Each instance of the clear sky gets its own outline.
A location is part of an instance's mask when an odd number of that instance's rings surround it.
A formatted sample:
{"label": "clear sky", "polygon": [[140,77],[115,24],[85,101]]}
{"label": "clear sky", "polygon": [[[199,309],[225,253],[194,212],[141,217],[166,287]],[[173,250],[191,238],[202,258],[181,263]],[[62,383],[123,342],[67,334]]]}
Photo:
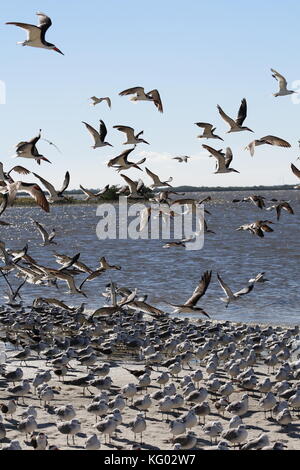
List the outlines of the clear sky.
{"label": "clear sky", "polygon": [[[151,145],[140,144],[131,156],[135,160],[142,155],[148,156],[146,166],[165,179],[172,175],[176,184],[217,186],[267,184],[295,184],[299,182],[289,168],[299,155],[298,142],[300,135],[300,105],[293,104],[290,96],[275,98],[271,94],[277,91],[277,84],[270,71],[271,66],[287,77],[290,89],[294,81],[300,80],[299,49],[299,30],[300,4],[295,0],[270,0],[245,2],[217,0],[210,2],[194,0],[125,0],[89,0],[83,1],[33,0],[12,0],[1,5],[1,66],[0,79],[7,84],[6,105],[0,105],[1,121],[1,160],[7,169],[17,162],[38,173],[59,186],[67,169],[71,175],[70,188],[77,188],[79,184],[91,188],[103,187],[106,183],[123,184],[122,178],[104,163],[129,146],[122,145],[125,135],[112,128],[116,124],[129,125],[144,132],[144,137]],[[64,52],[64,56],[51,51],[15,45],[26,38],[25,30],[5,24],[8,20],[37,24],[36,11],[42,11],[50,16],[53,24],[45,37]],[[43,141],[37,147],[53,164],[43,163],[40,168],[34,161],[12,158],[15,144],[36,135],[40,127],[43,131],[43,136],[60,146],[61,154]],[[201,148],[202,142],[219,149],[230,145],[234,154],[233,165],[241,174],[213,175],[215,163]],[[236,117],[242,97],[248,100],[248,115],[245,125],[256,131],[225,135],[228,127],[217,112],[217,103],[232,117]],[[133,104],[128,97],[117,96],[120,91],[133,86],[144,86],[146,91],[157,88],[160,92],[165,112],[161,115],[152,103],[144,102]],[[269,134],[281,137],[293,144],[291,149],[263,146],[257,148],[253,159],[243,148],[252,140]],[[107,140],[114,146],[92,150],[92,139],[81,122],[86,121],[96,127],[102,118],[108,127]],[[217,128],[216,133],[225,138],[225,142],[195,138],[202,131],[193,124],[197,121],[212,122]],[[112,110],[103,103],[93,107],[88,104],[92,95],[112,97]],[[129,170],[126,174],[134,179],[141,176],[147,185],[150,177],[135,170]],[[179,155],[192,155],[190,162],[180,164],[170,158]],[[23,180],[30,182],[34,180],[30,175]]]}

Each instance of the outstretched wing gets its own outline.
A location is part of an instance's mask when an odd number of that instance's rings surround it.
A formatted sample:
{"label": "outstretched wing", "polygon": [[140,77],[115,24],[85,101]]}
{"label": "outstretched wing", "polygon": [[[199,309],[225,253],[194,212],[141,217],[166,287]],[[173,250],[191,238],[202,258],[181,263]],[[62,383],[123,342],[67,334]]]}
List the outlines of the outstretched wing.
{"label": "outstretched wing", "polygon": [[68,171],[67,171],[65,175],[65,176],[61,190],[60,189],[59,194],[61,194],[68,188],[70,180],[70,175]]}
{"label": "outstretched wing", "polygon": [[100,133],[99,131],[101,141],[104,142],[105,138],[107,134],[107,129],[105,124],[103,120],[100,120]]}
{"label": "outstretched wing", "polygon": [[245,295],[251,292],[254,286],[254,284],[250,284],[250,285],[242,289],[234,294],[235,297],[239,297],[240,296]]}
{"label": "outstretched wing", "polygon": [[225,293],[229,298],[233,298],[234,296],[233,292],[232,291],[229,287],[222,279],[217,272],[217,277],[221,287]]}
{"label": "outstretched wing", "polygon": [[195,306],[199,300],[205,293],[209,285],[210,284],[212,271],[206,271],[202,276],[202,277],[198,285],[194,291],[191,297],[186,301],[184,305],[187,306]]}
{"label": "outstretched wing", "polygon": [[95,129],[90,125],[87,123],[83,121],[82,121],[85,125],[87,129],[92,136],[94,140],[95,144],[99,140],[100,136],[96,129]]}
{"label": "outstretched wing", "polygon": [[291,169],[292,171],[295,175],[296,176],[300,179],[300,171],[295,165],[291,164]]}
{"label": "outstretched wing", "polygon": [[236,122],[227,115],[218,104],[217,106],[217,110],[218,108],[219,113],[224,120],[228,123],[230,127],[234,127],[236,126]]}
{"label": "outstretched wing", "polygon": [[241,103],[236,121],[236,124],[240,126],[242,125],[247,116],[247,102],[245,98],[241,101]]}
{"label": "outstretched wing", "polygon": [[147,95],[150,95],[153,100],[156,107],[157,107],[158,111],[162,113],[163,111],[163,107],[159,92],[157,91],[159,90],[155,89],[153,90],[148,92]]}

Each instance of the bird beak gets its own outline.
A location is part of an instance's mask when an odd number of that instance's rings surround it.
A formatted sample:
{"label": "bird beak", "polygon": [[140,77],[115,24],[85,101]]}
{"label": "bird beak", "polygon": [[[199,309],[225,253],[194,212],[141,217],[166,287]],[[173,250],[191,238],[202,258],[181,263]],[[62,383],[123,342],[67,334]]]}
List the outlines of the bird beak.
{"label": "bird beak", "polygon": [[51,163],[53,163],[46,158],[46,157],[40,157],[40,159],[47,162]]}
{"label": "bird beak", "polygon": [[55,48],[57,47],[53,48],[53,50],[63,55],[65,54],[61,52],[63,51],[61,51],[57,48]]}

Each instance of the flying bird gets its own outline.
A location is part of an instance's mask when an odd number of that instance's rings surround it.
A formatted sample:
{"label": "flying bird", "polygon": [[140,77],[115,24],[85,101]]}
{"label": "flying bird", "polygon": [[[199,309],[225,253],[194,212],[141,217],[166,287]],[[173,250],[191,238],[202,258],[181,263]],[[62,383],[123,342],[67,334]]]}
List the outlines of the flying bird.
{"label": "flying bird", "polygon": [[83,200],[85,201],[88,201],[93,199],[97,199],[99,197],[103,195],[109,190],[110,186],[108,183],[102,190],[101,190],[96,193],[93,193],[89,190],[80,185],[80,188],[87,197]]}
{"label": "flying bird", "polygon": [[83,121],[82,122],[86,127],[89,132],[92,136],[94,140],[94,146],[92,146],[93,150],[99,147],[108,146],[113,146],[109,143],[104,141],[107,134],[107,129],[103,120],[100,120],[100,128],[99,132],[90,125],[87,123]]}
{"label": "flying bird", "polygon": [[245,150],[249,150],[251,155],[252,156],[253,156],[255,151],[255,147],[261,145],[265,144],[282,147],[287,148],[291,147],[290,143],[278,137],[270,135],[268,135],[261,138],[262,139],[257,139],[249,143],[245,148]]}
{"label": "flying bird", "polygon": [[95,96],[94,96],[90,98],[92,101],[91,105],[95,105],[94,106],[102,102],[102,101],[106,101],[109,108],[111,108],[111,101],[109,97],[98,98]]}
{"label": "flying bird", "polygon": [[211,147],[204,144],[201,146],[210,152],[212,156],[216,158],[217,162],[215,174],[220,173],[227,173],[234,172],[238,173],[240,172],[232,168],[230,168],[230,164],[233,158],[232,150],[228,147],[227,146],[225,155],[222,150],[218,150],[218,151]]}
{"label": "flying bird", "polygon": [[222,301],[226,302],[226,306],[227,308],[230,302],[238,300],[239,296],[245,295],[249,293],[253,290],[254,284],[251,284],[246,287],[235,293],[233,293],[231,289],[229,287],[222,279],[218,273],[217,272],[217,277],[221,287],[227,296],[225,298],[221,298]]}
{"label": "flying bird", "polygon": [[224,120],[229,124],[230,128],[230,129],[227,133],[243,131],[248,131],[253,132],[252,130],[247,127],[243,126],[242,125],[247,116],[247,103],[245,97],[241,102],[237,118],[234,120],[232,119],[227,115],[225,113],[219,105],[217,105],[217,106],[219,113]]}
{"label": "flying bird", "polygon": [[283,96],[293,94],[295,93],[295,91],[289,90],[287,88],[287,82],[285,78],[280,74],[278,72],[271,68],[272,75],[279,83],[279,90],[278,92],[273,94],[274,97]]}
{"label": "flying bird", "polygon": [[35,219],[31,219],[32,221],[36,226],[43,239],[43,245],[41,246],[46,246],[52,244],[57,244],[55,243],[57,242],[53,241],[56,235],[56,232],[54,228],[51,233],[48,233],[44,227],[39,222],[34,220]]}
{"label": "flying bird", "polygon": [[277,220],[281,219],[280,218],[281,212],[282,209],[286,210],[289,214],[293,215],[294,213],[293,209],[287,201],[283,201],[266,208],[266,210],[271,210],[275,209],[276,211],[277,216]]}
{"label": "flying bird", "polygon": [[171,185],[169,183],[173,181],[173,178],[171,177],[166,181],[161,181],[159,177],[148,169],[149,168],[145,168],[145,170],[148,175],[153,181],[153,182],[150,186],[150,188],[160,187],[167,186],[171,187]]}
{"label": "flying bird", "polygon": [[43,13],[37,12],[36,14],[39,18],[39,26],[24,23],[16,22],[7,22],[6,24],[14,25],[26,30],[27,32],[27,38],[24,42],[19,42],[16,44],[20,44],[23,46],[28,46],[47,49],[49,50],[53,50],[63,55],[64,55],[55,45],[46,41],[45,37],[47,30],[51,27],[52,23],[51,19]]}
{"label": "flying bird", "polygon": [[300,180],[300,170],[293,164],[291,164],[291,169],[295,176],[299,178]]}
{"label": "flying bird", "polygon": [[130,101],[153,101],[159,112],[163,113],[163,107],[160,95],[157,89],[152,90],[146,93],[144,89],[145,88],[137,86],[139,87],[135,87],[127,89],[119,93],[120,96],[135,94],[136,96],[132,97]]}
{"label": "flying bird", "polygon": [[216,129],[213,125],[209,123],[198,122],[194,124],[197,125],[197,126],[204,129],[202,135],[196,136],[199,138],[214,139],[218,139],[223,141],[225,139],[223,139],[217,135],[213,134]]}
{"label": "flying bird", "polygon": [[144,131],[141,131],[135,135],[134,130],[132,127],[120,125],[116,125],[112,127],[124,133],[125,133],[127,138],[127,141],[122,144],[124,145],[131,144],[135,145],[139,143],[144,143],[149,145],[149,143],[143,139],[139,137],[139,136],[143,134]]}
{"label": "flying bird", "polygon": [[54,203],[52,202],[60,201],[66,197],[63,195],[64,191],[68,188],[70,180],[70,175],[68,171],[67,171],[61,188],[60,190],[56,190],[53,185],[43,178],[35,173],[31,173],[37,178],[38,178],[45,187],[47,190],[50,196],[49,198],[49,202]]}
{"label": "flying bird", "polygon": [[192,157],[186,156],[177,156],[179,157],[174,157],[172,158],[176,160],[180,163],[184,162],[187,163],[188,163],[188,159]]}
{"label": "flying bird", "polygon": [[49,160],[39,153],[36,147],[37,142],[40,140],[41,136],[41,128],[38,135],[39,136],[37,136],[33,138],[27,142],[22,141],[16,145],[16,157],[26,158],[31,159],[35,159],[39,165],[41,162],[41,160],[46,162],[51,163]]}
{"label": "flying bird", "polygon": [[136,147],[129,149],[122,152],[121,154],[114,158],[110,160],[107,164],[108,167],[111,167],[116,168],[117,172],[124,171],[131,168],[135,168],[140,170],[141,171],[143,170],[138,166],[141,164],[145,162],[147,158],[144,158],[137,162],[132,162],[128,161],[128,156],[135,148]]}
{"label": "flying bird", "polygon": [[236,230],[247,230],[251,232],[253,234],[258,236],[262,238],[264,237],[264,232],[273,232],[273,229],[267,224],[273,224],[273,222],[268,220],[259,220],[249,224],[245,224],[237,228]]}
{"label": "flying bird", "polygon": [[27,183],[20,181],[11,183],[7,183],[6,188],[0,190],[0,192],[7,192],[8,196],[7,205],[12,206],[17,196],[17,192],[25,192],[29,194],[44,211],[50,212],[49,203],[46,198],[40,186],[35,183]]}
{"label": "flying bird", "polygon": [[211,276],[212,272],[207,270],[203,275],[192,295],[184,304],[176,305],[178,304],[172,304],[168,302],[164,302],[175,308],[174,309],[174,313],[201,313],[209,318],[209,315],[201,308],[196,306],[201,297],[204,295],[209,285],[211,280]]}

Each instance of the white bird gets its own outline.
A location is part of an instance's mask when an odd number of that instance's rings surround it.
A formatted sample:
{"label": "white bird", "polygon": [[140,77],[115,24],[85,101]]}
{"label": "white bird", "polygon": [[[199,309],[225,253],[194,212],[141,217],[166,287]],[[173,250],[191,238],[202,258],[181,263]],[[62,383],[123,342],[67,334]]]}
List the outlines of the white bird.
{"label": "white bird", "polygon": [[149,145],[149,143],[143,139],[139,137],[139,136],[143,134],[144,131],[141,131],[135,135],[135,132],[133,128],[128,126],[118,125],[113,126],[113,127],[121,132],[125,133],[127,137],[127,141],[122,145],[127,145],[127,144],[131,145],[135,145],[139,143],[144,143]]}
{"label": "white bird", "polygon": [[233,444],[234,446],[237,445],[241,446],[246,440],[248,436],[248,430],[247,432],[246,427],[243,423],[236,428],[233,428],[226,430],[221,434],[222,438]]}
{"label": "white bird", "polygon": [[157,107],[158,111],[162,113],[163,111],[163,107],[160,95],[157,89],[152,90],[146,93],[145,92],[144,88],[139,86],[137,87],[133,87],[125,90],[119,93],[120,97],[121,96],[133,94],[137,95],[133,97],[132,96],[131,101],[137,102],[135,101],[150,101],[154,102],[155,106]]}
{"label": "white bird", "polygon": [[218,151],[211,147],[204,144],[201,146],[211,153],[211,156],[215,157],[217,160],[216,170],[213,174],[223,173],[227,173],[234,172],[238,173],[240,172],[232,168],[230,168],[230,164],[233,158],[232,150],[228,147],[226,149],[226,153],[222,152],[222,150]]}
{"label": "white bird", "polygon": [[90,125],[87,123],[83,121],[82,122],[86,127],[89,132],[92,136],[94,140],[94,145],[91,147],[94,149],[105,146],[112,146],[111,144],[105,141],[105,138],[107,134],[107,129],[105,124],[103,120],[100,120],[100,127],[99,132]]}
{"label": "white bird", "polygon": [[101,444],[96,434],[92,434],[91,436],[88,436],[85,444],[85,450],[98,450],[101,448]]}
{"label": "white bird", "polygon": [[253,132],[252,130],[247,127],[243,126],[242,125],[247,116],[247,103],[245,97],[241,102],[237,118],[234,120],[232,119],[227,115],[225,113],[219,105],[217,105],[218,110],[222,118],[229,124],[230,128],[230,129],[227,133],[243,131],[248,131]]}
{"label": "white bird", "polygon": [[63,54],[55,45],[50,43],[46,41],[45,36],[47,30],[51,27],[52,23],[51,19],[43,13],[37,12],[36,14],[39,18],[39,26],[24,23],[16,22],[7,22],[6,24],[14,25],[22,28],[27,31],[27,38],[25,41],[17,43],[24,46],[28,46],[40,48],[44,48],[49,50],[53,50],[63,55]]}
{"label": "white bird", "polygon": [[72,436],[73,444],[75,444],[75,436],[81,429],[81,424],[79,420],[77,419],[72,419],[71,421],[67,421],[59,423],[57,423],[57,427],[60,433],[67,435],[67,445],[69,445],[69,443],[68,439],[69,435]]}
{"label": "white bird", "polygon": [[250,284],[259,283],[263,283],[269,281],[269,280],[264,277],[265,272],[261,272],[257,274],[255,278],[253,278],[249,279],[248,283]]}
{"label": "white bird", "polygon": [[196,447],[197,443],[197,437],[195,433],[195,432],[190,431],[185,435],[176,437],[174,440],[175,445],[178,444],[180,444],[180,450],[188,450],[193,448]]}
{"label": "white bird", "polygon": [[102,101],[106,101],[109,108],[111,108],[111,99],[108,97],[98,98],[95,96],[94,96],[90,98],[92,101],[91,105],[95,105],[94,106],[102,102]]}
{"label": "white bird", "polygon": [[265,417],[268,410],[270,412],[272,416],[272,410],[275,406],[277,402],[275,397],[273,393],[271,392],[267,392],[267,394],[260,400],[258,404],[260,409],[264,411]]}
{"label": "white bird", "polygon": [[177,436],[184,434],[186,431],[186,426],[185,422],[181,419],[177,419],[169,422],[169,430],[173,437],[172,436],[172,440],[174,440],[174,437]]}
{"label": "white bird", "polygon": [[273,94],[274,97],[289,95],[295,93],[295,91],[289,90],[287,88],[287,82],[285,78],[279,73],[273,69],[271,68],[272,75],[279,83],[279,90],[278,92]]}
{"label": "white bird", "polygon": [[242,397],[242,398],[243,399],[230,403],[226,409],[229,413],[234,414],[232,415],[242,416],[248,412],[249,404],[248,399],[248,395],[246,394],[245,393]]}
{"label": "white bird", "polygon": [[217,441],[217,437],[222,433],[223,429],[223,427],[220,421],[214,421],[208,424],[203,427],[203,432],[210,437],[211,443],[213,439],[214,438],[216,442]]}
{"label": "white bird", "polygon": [[269,445],[269,440],[268,435],[263,433],[256,438],[254,438],[250,440],[245,444],[242,446],[242,450],[259,450],[263,448],[264,447]]}
{"label": "white bird", "polygon": [[147,424],[146,426],[146,421],[144,418],[142,413],[138,413],[134,421],[130,424],[131,429],[134,434],[134,438],[136,441],[136,434],[140,434],[141,436],[141,445],[142,443],[143,432],[146,430]]}
{"label": "white bird", "polygon": [[233,293],[231,289],[229,287],[222,279],[218,273],[217,272],[217,277],[220,285],[224,292],[225,292],[226,296],[225,298],[220,299],[226,303],[227,308],[230,302],[238,300],[239,296],[245,295],[251,292],[255,284],[251,284],[246,287],[235,293]]}
{"label": "white bird", "polygon": [[69,421],[75,418],[76,414],[75,410],[72,404],[67,404],[54,410],[59,419],[63,421]]}

